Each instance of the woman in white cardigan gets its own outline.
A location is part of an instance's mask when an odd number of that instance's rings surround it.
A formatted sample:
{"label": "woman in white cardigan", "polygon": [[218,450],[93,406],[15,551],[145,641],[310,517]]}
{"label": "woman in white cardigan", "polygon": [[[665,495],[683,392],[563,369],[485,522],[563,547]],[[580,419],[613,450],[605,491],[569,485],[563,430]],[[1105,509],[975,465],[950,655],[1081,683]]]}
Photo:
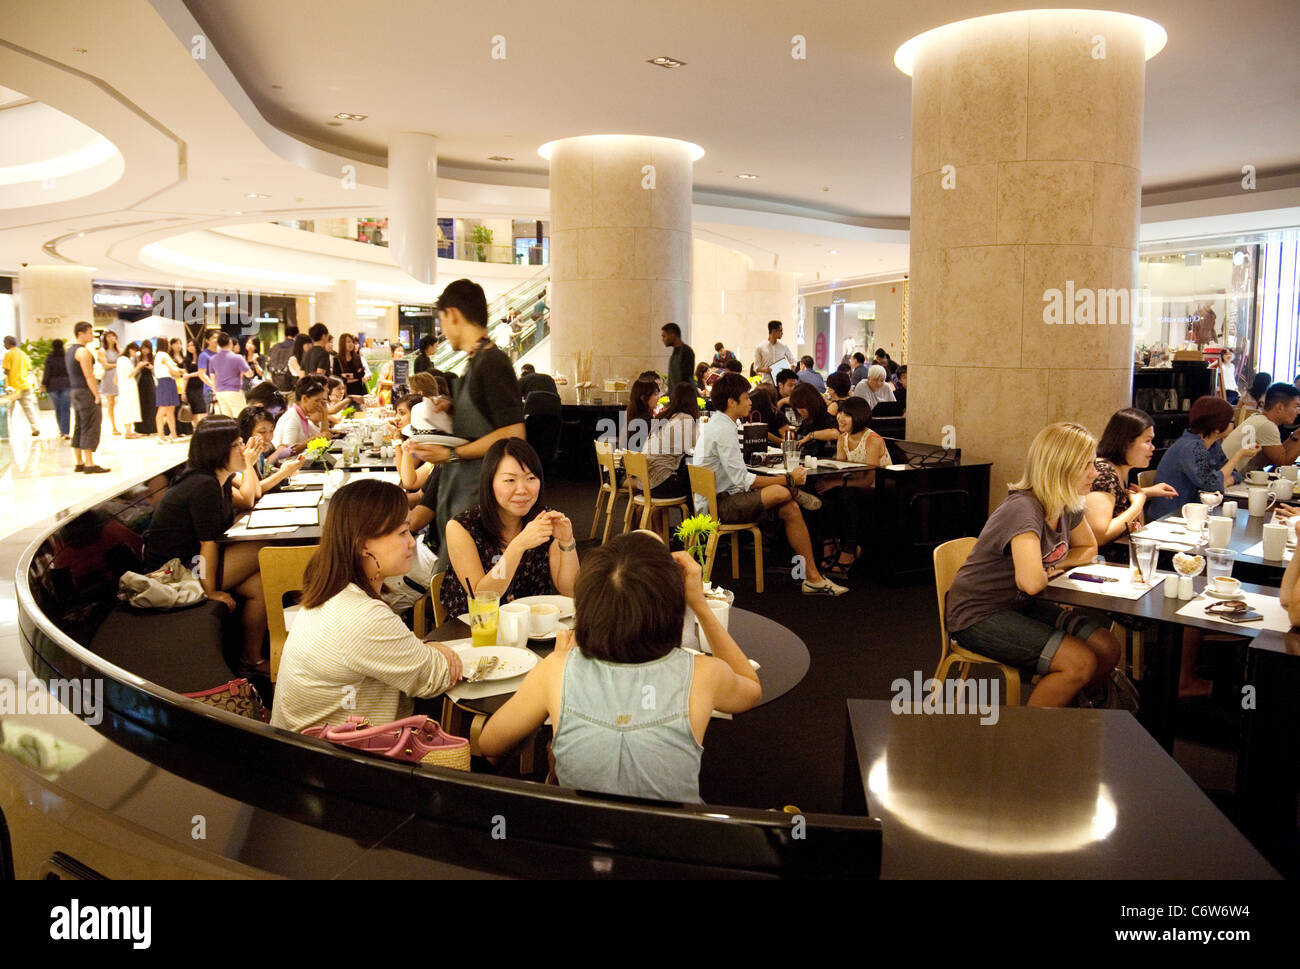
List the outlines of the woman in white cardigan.
{"label": "woman in white cardigan", "polygon": [[125,438],[132,439],[141,437],[134,430],[135,424],[141,421],[140,401],[136,377],[145,365],[139,361],[140,353],[138,344],[132,341],[118,357],[115,364],[117,375],[118,394],[115,416],[125,430]]}

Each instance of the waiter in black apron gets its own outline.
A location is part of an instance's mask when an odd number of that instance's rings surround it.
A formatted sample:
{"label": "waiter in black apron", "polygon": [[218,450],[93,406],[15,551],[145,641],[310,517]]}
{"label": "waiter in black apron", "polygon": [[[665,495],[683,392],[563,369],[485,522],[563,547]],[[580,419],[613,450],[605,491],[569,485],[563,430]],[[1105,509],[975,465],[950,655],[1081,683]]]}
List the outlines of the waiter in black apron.
{"label": "waiter in black apron", "polygon": [[463,375],[454,382],[453,435],[469,442],[450,449],[439,445],[419,445],[414,452],[424,460],[444,465],[438,489],[436,524],[440,541],[439,570],[445,569],[447,561],[445,530],[448,521],[477,504],[482,458],[493,442],[506,437],[525,438],[524,413],[515,373],[508,355],[491,341],[487,332],[487,302],[483,289],[469,279],[460,279],[448,285],[438,300],[437,310],[443,332],[454,348],[469,355]]}

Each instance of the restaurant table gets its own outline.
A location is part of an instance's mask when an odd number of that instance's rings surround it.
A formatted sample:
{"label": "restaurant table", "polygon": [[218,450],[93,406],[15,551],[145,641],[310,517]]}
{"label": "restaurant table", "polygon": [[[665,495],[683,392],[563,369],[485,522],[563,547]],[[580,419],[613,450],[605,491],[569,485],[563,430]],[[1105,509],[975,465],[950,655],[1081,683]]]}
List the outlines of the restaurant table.
{"label": "restaurant table", "polygon": [[[1249,555],[1245,552],[1262,541],[1263,525],[1272,521],[1272,511],[1264,516],[1251,516],[1243,503],[1237,511],[1230,539],[1226,547],[1236,553],[1233,575],[1240,579],[1275,588],[1279,585],[1287,564],[1284,559],[1266,559],[1261,554]],[[1162,546],[1160,552],[1160,568],[1172,572],[1172,556],[1176,553],[1172,547]],[[1181,520],[1181,513],[1172,513],[1155,521],[1169,523],[1173,519]],[[1143,537],[1140,531],[1117,540],[1126,544],[1129,537]]]}
{"label": "restaurant table", "polygon": [[[228,532],[218,540],[218,544],[252,541],[281,545],[319,544],[322,532],[322,527],[330,500],[326,496],[317,507],[319,512],[317,524],[300,526],[291,529],[239,532],[233,535]],[[344,469],[349,472],[345,485],[358,480],[367,475],[391,475],[394,469],[355,467]],[[292,478],[270,493],[275,493],[282,489],[298,491],[323,490],[321,485],[311,485],[304,488],[292,487]],[[250,512],[242,512],[237,516],[232,528],[239,525]]]}
{"label": "restaurant table", "polygon": [[883,837],[882,878],[1277,879],[1278,873],[1126,711],[1001,707],[996,723],[981,724],[979,714],[894,714],[891,701],[847,699],[844,812],[880,818]]}
{"label": "restaurant table", "polygon": [[[762,615],[733,607],[729,612],[728,630],[747,656],[761,664],[757,672],[763,692],[761,705],[768,703],[787,693],[803,679],[810,666],[810,654],[802,640],[789,629]],[[513,692],[470,700],[457,701],[458,706],[472,714],[488,716],[500,709]],[[466,639],[470,636],[469,627],[458,619],[451,619],[433,630],[426,638],[439,641]],[[530,640],[529,648],[544,658],[554,650],[554,640]]]}

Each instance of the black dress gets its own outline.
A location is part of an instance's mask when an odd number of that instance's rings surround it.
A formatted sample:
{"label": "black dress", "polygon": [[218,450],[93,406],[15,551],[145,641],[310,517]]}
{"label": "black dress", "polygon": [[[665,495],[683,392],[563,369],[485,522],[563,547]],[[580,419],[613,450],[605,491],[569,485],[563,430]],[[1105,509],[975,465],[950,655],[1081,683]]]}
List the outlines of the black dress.
{"label": "black dress", "polygon": [[364,396],[367,392],[364,365],[360,355],[354,355],[350,361],[345,362],[341,356],[335,358],[336,375],[346,382],[346,396]]}
{"label": "black dress", "polygon": [[[549,554],[549,541],[524,553],[508,587],[499,599],[502,603],[528,596],[558,594],[550,573]],[[483,522],[479,507],[475,507],[453,518],[468,531],[476,546],[481,566],[485,573],[491,569],[499,555],[506,551],[488,532]],[[449,561],[440,597],[449,617],[454,618],[467,612],[467,596],[465,588]]]}
{"label": "black dress", "polygon": [[[191,410],[194,414],[202,414],[206,412],[206,407],[203,392],[204,385],[201,379],[196,376],[186,381],[183,395],[186,403],[190,406]],[[186,373],[196,373],[196,361],[192,354],[187,353],[183,359],[182,366]]]}
{"label": "black dress", "polygon": [[143,368],[137,376],[137,387],[140,400],[141,420],[135,424],[136,433],[150,435],[157,433],[156,416],[157,412],[156,393],[156,382],[153,370],[149,368]]}

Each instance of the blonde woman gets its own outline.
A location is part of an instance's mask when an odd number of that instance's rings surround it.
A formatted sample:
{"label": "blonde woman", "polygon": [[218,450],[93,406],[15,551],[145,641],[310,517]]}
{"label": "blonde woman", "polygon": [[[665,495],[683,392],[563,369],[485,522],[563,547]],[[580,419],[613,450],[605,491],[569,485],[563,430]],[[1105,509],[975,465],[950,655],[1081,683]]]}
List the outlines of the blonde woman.
{"label": "blonde woman", "polygon": [[1089,563],[1097,553],[1097,540],[1084,515],[1084,502],[1097,472],[1094,462],[1096,442],[1085,427],[1064,421],[1042,429],[1031,444],[1024,477],[1009,486],[1010,494],[988,519],[971,554],[957,574],[946,598],[947,630],[962,646],[1009,665],[1025,668],[1043,676],[1028,699],[1029,706],[1065,706],[1083,689],[1107,679],[1119,659],[1119,646],[1104,617],[1084,610],[1067,611],[1061,606],[1035,599],[1053,577],[1071,568]]}

